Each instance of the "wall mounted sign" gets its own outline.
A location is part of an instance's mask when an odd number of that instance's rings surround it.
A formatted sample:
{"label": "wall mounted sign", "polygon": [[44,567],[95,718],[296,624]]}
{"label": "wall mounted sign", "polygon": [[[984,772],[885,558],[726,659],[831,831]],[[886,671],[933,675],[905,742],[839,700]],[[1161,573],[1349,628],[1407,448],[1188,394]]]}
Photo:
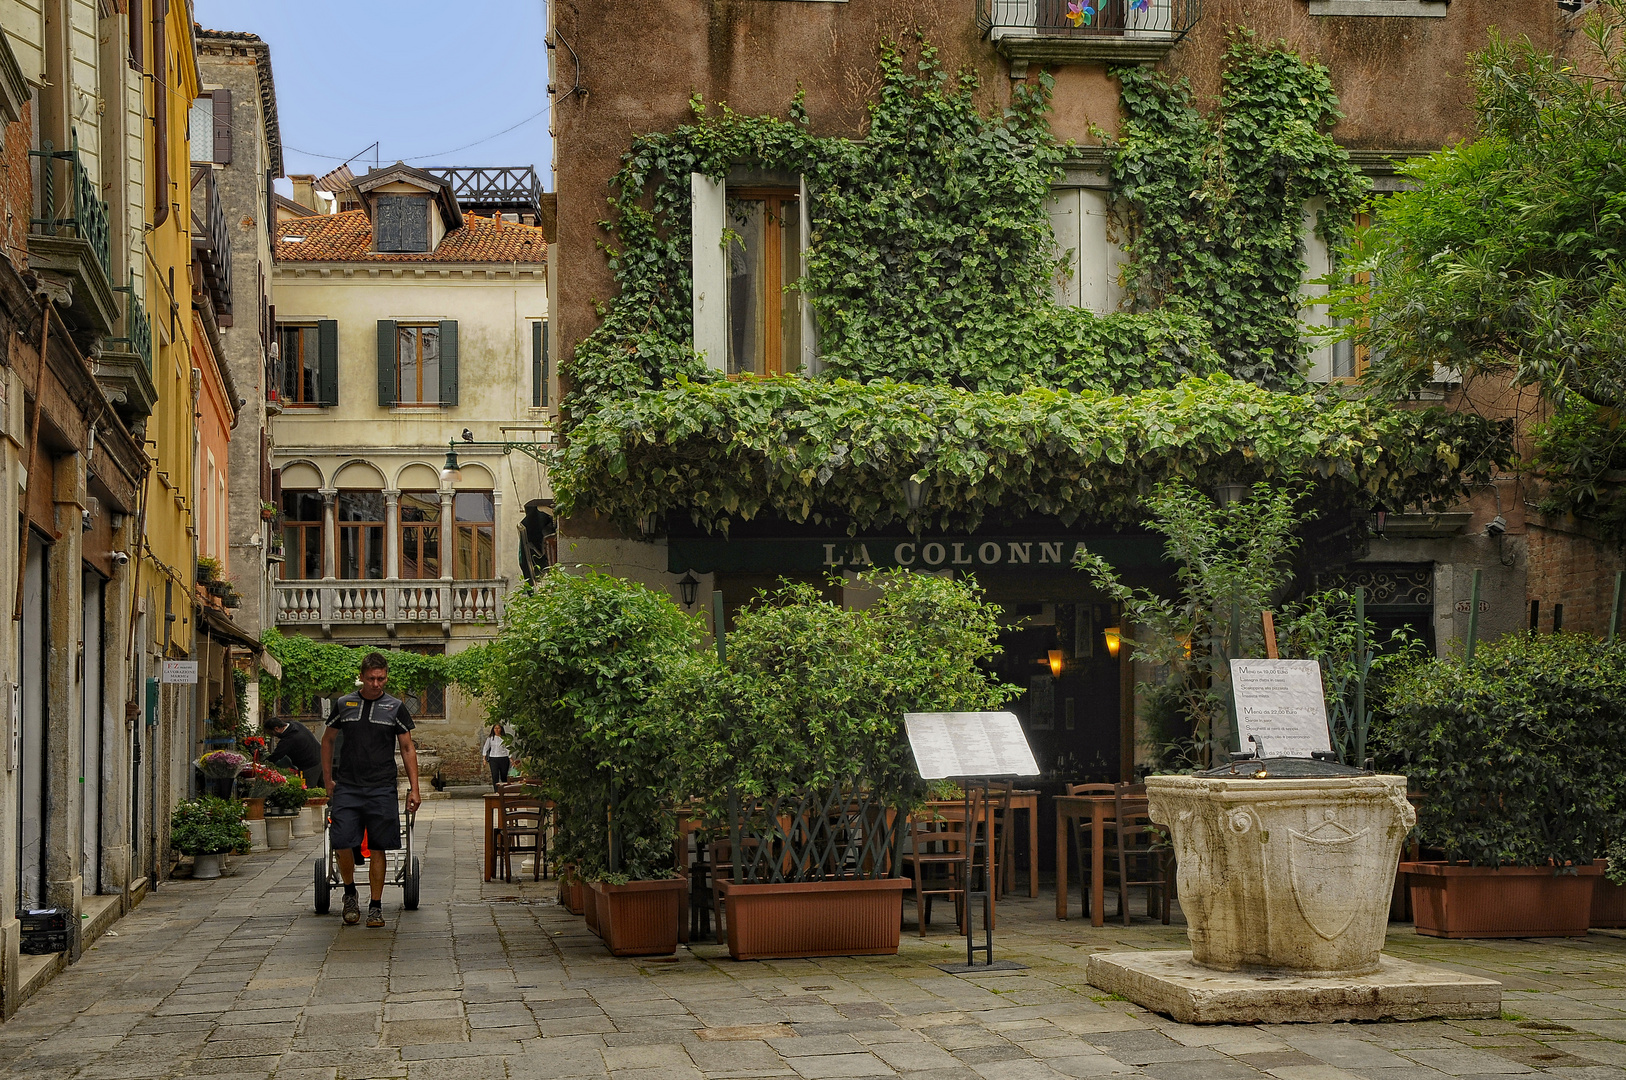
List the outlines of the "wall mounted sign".
{"label": "wall mounted sign", "polygon": [[187,660],[163,660],[161,680],[164,684],[196,684],[198,680],[198,662]]}
{"label": "wall mounted sign", "polygon": [[1136,536],[994,536],[950,535],[748,539],[700,538],[672,538],[668,540],[668,569],[672,574],[726,572],[803,574],[895,568],[969,571],[1074,572],[1074,558],[1082,546],[1101,555],[1118,570],[1154,569],[1164,566],[1163,545],[1159,538]]}

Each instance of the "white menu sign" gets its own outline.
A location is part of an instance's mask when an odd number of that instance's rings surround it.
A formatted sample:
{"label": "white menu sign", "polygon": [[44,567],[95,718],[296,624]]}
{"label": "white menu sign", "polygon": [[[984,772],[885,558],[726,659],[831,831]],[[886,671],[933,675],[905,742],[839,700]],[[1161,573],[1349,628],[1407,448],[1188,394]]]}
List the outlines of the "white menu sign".
{"label": "white menu sign", "polygon": [[968,712],[964,713],[909,713],[904,716],[907,732],[920,774],[925,779],[959,777],[1032,776],[1040,772],[1017,717],[1011,712]]}
{"label": "white menu sign", "polygon": [[[1262,744],[1263,756],[1309,758],[1313,751],[1331,751],[1320,665],[1314,660],[1234,659],[1230,661],[1236,707],[1237,733],[1243,750]],[[1250,746],[1250,735],[1256,743]]]}

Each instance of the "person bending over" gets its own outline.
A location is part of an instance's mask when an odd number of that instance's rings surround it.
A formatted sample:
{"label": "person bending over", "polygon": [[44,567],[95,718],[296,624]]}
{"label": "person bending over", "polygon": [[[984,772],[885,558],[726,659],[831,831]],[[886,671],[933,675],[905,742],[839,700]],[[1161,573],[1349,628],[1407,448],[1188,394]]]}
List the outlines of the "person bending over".
{"label": "person bending over", "polygon": [[267,722],[267,730],[278,739],[270,759],[273,765],[297,770],[302,774],[308,788],[319,786],[323,778],[320,745],[312,733],[300,722],[278,717]]}
{"label": "person bending over", "polygon": [[[321,761],[324,784],[330,794],[330,843],[335,852],[344,886],[343,923],[354,926],[361,918],[354,879],[355,857],[365,834],[369,848],[370,899],[367,926],[384,926],[381,904],[386,872],[386,851],[401,848],[394,751],[399,744],[409,783],[407,810],[414,813],[421,804],[417,760],[410,732],[415,725],[402,701],[383,692],[388,676],[388,659],[374,651],[360,661],[360,691],[337,699],[321,744]],[[333,766],[333,749],[342,732],[344,750],[336,775]]]}

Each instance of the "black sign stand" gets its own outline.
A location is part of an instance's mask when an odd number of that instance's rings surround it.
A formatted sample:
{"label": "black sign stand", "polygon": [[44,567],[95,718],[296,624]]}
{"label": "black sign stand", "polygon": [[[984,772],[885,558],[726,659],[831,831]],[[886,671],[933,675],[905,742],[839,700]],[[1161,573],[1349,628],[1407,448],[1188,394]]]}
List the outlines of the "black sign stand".
{"label": "black sign stand", "polygon": [[[987,836],[988,866],[983,889],[973,892],[976,823],[973,817],[973,809],[977,802],[972,796],[974,789],[982,792],[981,806],[987,807],[991,778],[962,778],[960,782],[964,793],[965,842],[964,895],[964,915],[966,938],[966,963],[960,964],[938,965],[939,969],[952,974],[974,974],[1026,970],[1026,966],[1009,960],[995,961],[993,951],[994,905],[993,898],[998,867],[994,854],[995,847],[994,822],[989,819]],[[979,896],[982,900],[984,944],[975,944],[975,924],[972,917],[972,901]],[[975,961],[977,952],[984,953],[984,961],[980,964]],[[1008,820],[1005,828],[1011,828]]]}

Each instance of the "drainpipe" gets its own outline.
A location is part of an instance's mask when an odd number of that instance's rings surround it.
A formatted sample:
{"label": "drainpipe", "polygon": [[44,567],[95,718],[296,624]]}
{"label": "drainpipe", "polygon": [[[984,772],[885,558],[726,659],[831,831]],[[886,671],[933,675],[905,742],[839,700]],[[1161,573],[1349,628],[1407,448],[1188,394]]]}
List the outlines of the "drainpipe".
{"label": "drainpipe", "polygon": [[154,40],[152,53],[154,88],[155,198],[153,228],[157,227],[167,222],[170,212],[169,188],[171,180],[168,147],[169,133],[167,71],[168,61],[165,25],[169,8],[169,0],[153,0],[151,22]]}

